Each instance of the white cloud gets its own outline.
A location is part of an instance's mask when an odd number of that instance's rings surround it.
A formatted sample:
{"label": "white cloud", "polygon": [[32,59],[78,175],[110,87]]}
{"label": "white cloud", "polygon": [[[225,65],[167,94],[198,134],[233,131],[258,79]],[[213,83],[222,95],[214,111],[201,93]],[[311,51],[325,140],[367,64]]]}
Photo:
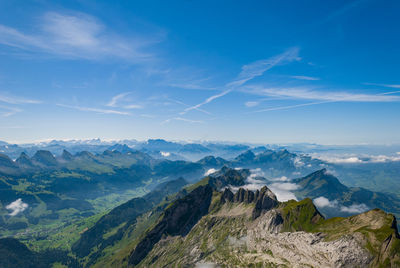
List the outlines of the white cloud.
{"label": "white cloud", "polygon": [[[143,108],[143,106],[138,104],[126,104],[127,102],[131,101],[131,99],[127,97],[133,92],[126,92],[113,96],[111,99],[106,105],[106,106],[111,107],[118,107],[126,109],[139,109]],[[122,103],[123,103],[125,104],[121,104]]]}
{"label": "white cloud", "polygon": [[231,90],[227,90],[218,94],[211,96],[204,101],[198,104],[187,108],[182,112],[180,114],[182,115],[192,110],[197,110],[202,106],[211,102],[217,99],[222,97],[231,92]]}
{"label": "white cloud", "polygon": [[293,163],[297,169],[298,168],[301,167],[305,165],[303,161],[302,163],[302,159],[299,157],[297,156],[293,159]]}
{"label": "white cloud", "polygon": [[317,208],[334,208],[342,212],[350,214],[357,214],[362,213],[368,210],[369,208],[364,204],[353,204],[349,206],[339,205],[339,202],[336,200],[330,200],[322,196],[313,200],[313,202]]}
{"label": "white cloud", "polygon": [[111,107],[116,107],[118,102],[124,99],[126,99],[124,98],[130,94],[132,93],[130,92],[127,92],[123,93],[113,96],[109,102],[105,105]]}
{"label": "white cloud", "polygon": [[162,124],[168,123],[174,121],[181,121],[194,124],[200,124],[205,122],[198,120],[193,120],[185,118],[179,117],[173,117],[175,118],[171,118],[166,120],[161,123]]}
{"label": "white cloud", "polygon": [[291,76],[291,78],[297,79],[301,80],[314,81],[320,80],[321,79],[317,77],[303,76]]}
{"label": "white cloud", "polygon": [[0,116],[4,117],[8,117],[13,115],[19,112],[22,112],[22,110],[18,108],[14,107],[11,107],[0,105],[0,109],[5,111],[1,112],[0,111]]}
{"label": "white cloud", "polygon": [[228,88],[233,87],[237,87],[242,85],[256,77],[263,75],[266,71],[274,67],[274,66],[286,64],[301,59],[298,55],[299,49],[297,48],[291,48],[283,53],[268,59],[261,60],[242,66],[242,70],[237,79],[231,82],[226,85]]}
{"label": "white cloud", "polygon": [[327,159],[327,162],[332,163],[360,163],[364,162],[357,157],[349,157],[347,158],[331,158]]}
{"label": "white cloud", "polygon": [[61,104],[57,104],[57,106],[73,109],[81,111],[92,112],[98,113],[101,114],[109,114],[126,115],[130,115],[130,113],[122,111],[115,110],[109,109],[94,108],[88,107],[74,106]]}
{"label": "white cloud", "polygon": [[[281,54],[268,59],[261,60],[242,66],[242,71],[235,80],[225,85],[226,90],[223,91],[206,99],[206,100],[196,105],[188,107],[184,111],[180,113],[182,115],[192,110],[198,110],[202,106],[211,102],[226,95],[236,88],[242,85],[256,77],[263,75],[266,71],[272,68],[277,65],[282,65],[291,62],[295,60],[300,60],[298,54],[299,48],[291,48]],[[247,107],[256,106],[251,102],[244,105],[251,105]]]}
{"label": "white cloud", "polygon": [[[175,99],[169,98],[167,96],[167,100],[171,101],[178,104],[188,107],[192,107],[191,106],[181,101]],[[202,109],[198,108],[195,108],[195,110],[199,111],[206,114],[210,115],[211,113]]]}
{"label": "white cloud", "polygon": [[293,200],[297,200],[297,199],[293,192],[291,192],[299,188],[299,186],[297,184],[285,182],[286,183],[279,183],[277,182],[267,186],[274,192],[278,200],[279,201],[284,202],[293,199]]}
{"label": "white cloud", "polygon": [[169,152],[165,152],[161,151],[160,154],[164,157],[168,157],[172,154]]}
{"label": "white cloud", "polygon": [[216,172],[217,170],[213,168],[211,168],[207,170],[204,174],[204,176],[207,176]]}
{"label": "white cloud", "polygon": [[122,108],[127,109],[142,109],[143,107],[142,105],[136,104],[128,104],[130,105],[126,105],[122,106]]}
{"label": "white cloud", "polygon": [[[235,192],[240,188],[249,189],[247,190],[255,191],[260,189],[265,186],[266,186],[266,182],[264,178],[262,177],[265,175],[261,168],[250,169],[250,174],[246,179],[246,184],[242,186],[238,187],[235,187],[231,186],[230,189]],[[236,170],[240,170],[242,168],[235,168]]]}
{"label": "white cloud", "polygon": [[9,215],[11,216],[15,216],[20,213],[24,211],[27,207],[28,209],[28,204],[23,202],[21,198],[18,199],[6,206],[7,211],[8,210],[12,210]]}
{"label": "white cloud", "polygon": [[363,155],[359,156],[337,155],[313,155],[314,158],[317,158],[324,161],[329,163],[340,164],[345,164],[366,163],[380,163],[393,162],[400,161],[400,156],[377,155]]}
{"label": "white cloud", "polygon": [[4,102],[10,104],[37,104],[41,103],[40,101],[32,99],[28,99],[15,96],[5,95],[0,95],[0,102]]}
{"label": "white cloud", "polygon": [[271,179],[271,181],[279,181],[281,182],[286,181],[290,181],[288,180],[290,179],[285,176],[281,176],[283,177],[279,177]]}
{"label": "white cloud", "polygon": [[343,205],[340,209],[341,212],[344,212],[352,214],[357,214],[362,213],[368,210],[369,208],[364,204],[354,204],[348,207],[344,206]]}
{"label": "white cloud", "polygon": [[260,102],[254,101],[247,101],[249,102],[245,102],[245,106],[248,107],[254,107],[260,104],[258,103]]}
{"label": "white cloud", "polygon": [[317,90],[308,88],[301,87],[291,88],[271,88],[258,85],[254,85],[250,86],[247,86],[244,90],[249,93],[277,98],[280,99],[284,98],[304,100],[315,100],[329,102],[383,102],[400,101],[400,96],[388,96],[391,94],[398,93],[396,92],[388,92],[380,94],[372,94],[356,93],[345,91],[328,91],[324,89]]}
{"label": "white cloud", "polygon": [[364,85],[370,85],[377,86],[381,87],[394,88],[400,89],[400,85],[398,84],[387,84],[371,83],[364,83]]}
{"label": "white cloud", "polygon": [[155,42],[159,42],[164,33],[154,33],[155,37],[151,38],[136,37],[127,39],[109,31],[99,20],[92,16],[82,13],[76,12],[67,14],[63,14],[55,12],[47,12],[41,18],[39,24],[34,24],[35,34],[30,34],[4,25],[0,25],[0,43],[4,45],[20,49],[29,52],[39,52],[69,58],[82,58],[92,60],[108,57],[115,57],[126,60],[142,61],[148,59],[152,55],[142,52],[143,48]]}
{"label": "white cloud", "polygon": [[255,113],[271,111],[283,110],[287,110],[295,108],[309,106],[323,104],[331,102],[332,101],[326,101],[322,102],[316,102],[301,104],[296,105],[282,106],[275,107],[263,109],[255,111],[253,112]]}
{"label": "white cloud", "polygon": [[327,207],[332,208],[336,207],[338,206],[338,202],[336,200],[332,201],[322,196],[313,200],[314,203],[316,207],[321,208]]}

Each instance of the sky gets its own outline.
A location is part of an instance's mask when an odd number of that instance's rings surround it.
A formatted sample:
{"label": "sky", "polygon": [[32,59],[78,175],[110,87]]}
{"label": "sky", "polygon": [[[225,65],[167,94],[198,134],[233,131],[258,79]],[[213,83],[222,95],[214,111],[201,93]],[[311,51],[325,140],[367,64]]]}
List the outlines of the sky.
{"label": "sky", "polygon": [[162,138],[170,140],[205,140],[268,143],[310,142],[324,144],[400,144],[400,22],[398,18],[400,2],[395,0],[317,1],[207,1],[153,1],[0,1],[0,140],[18,143],[56,139],[135,139]]}

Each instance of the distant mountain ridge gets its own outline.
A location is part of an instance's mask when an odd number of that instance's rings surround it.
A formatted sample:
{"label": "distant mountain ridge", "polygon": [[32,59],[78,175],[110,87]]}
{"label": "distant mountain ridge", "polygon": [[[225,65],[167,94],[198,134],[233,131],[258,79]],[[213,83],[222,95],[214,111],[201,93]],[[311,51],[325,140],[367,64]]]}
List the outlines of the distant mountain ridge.
{"label": "distant mountain ridge", "polygon": [[360,205],[363,204],[366,206],[363,210],[374,208],[379,208],[386,211],[400,215],[400,198],[394,195],[386,193],[375,192],[359,187],[348,187],[344,185],[334,176],[325,169],[321,169],[306,176],[292,181],[294,183],[295,183],[301,187],[294,192],[299,199],[307,197],[314,199],[323,197],[332,202],[324,207],[320,207],[320,210],[329,216],[348,215],[349,213],[340,213],[340,206],[350,206],[356,204]]}

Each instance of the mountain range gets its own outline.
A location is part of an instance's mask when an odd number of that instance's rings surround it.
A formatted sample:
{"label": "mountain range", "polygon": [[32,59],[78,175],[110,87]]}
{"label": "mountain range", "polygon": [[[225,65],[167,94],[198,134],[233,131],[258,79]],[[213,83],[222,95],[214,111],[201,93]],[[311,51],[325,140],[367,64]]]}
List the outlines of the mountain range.
{"label": "mountain range", "polygon": [[[385,262],[396,263],[398,256],[390,250],[382,253],[381,247],[388,237],[392,237],[386,247],[397,249],[397,223],[393,215],[400,215],[400,198],[394,194],[375,191],[361,187],[351,187],[343,184],[334,174],[334,170],[324,161],[285,150],[271,150],[264,147],[247,148],[238,146],[242,151],[234,157],[227,159],[217,156],[206,156],[195,162],[154,157],[151,152],[135,150],[126,145],[115,144],[98,153],[86,151],[71,153],[64,149],[58,156],[47,150],[38,150],[31,156],[23,152],[14,160],[4,154],[0,154],[0,234],[14,249],[6,247],[2,254],[12,251],[29,251],[29,263],[45,263],[42,256],[49,256],[50,261],[63,263],[70,267],[93,266],[101,267],[135,265],[160,267],[171,263],[162,256],[181,259],[180,266],[211,263],[230,266],[258,263],[262,266],[285,264],[283,253],[264,242],[259,246],[254,241],[265,235],[282,247],[292,247],[295,243],[289,239],[285,233],[289,232],[305,246],[309,240],[316,241],[316,246],[309,248],[313,254],[321,255],[325,245],[331,256],[335,256],[337,262],[325,258],[314,260],[304,252],[295,250],[290,254],[304,256],[303,263],[313,266],[346,266],[351,252],[342,255],[334,250],[335,246],[347,246],[359,254],[349,264],[378,266]],[[235,228],[228,231],[240,235],[235,237],[218,236],[223,232],[222,224],[232,223]],[[183,244],[193,252],[193,258],[182,258],[190,253],[172,249]],[[345,226],[341,237],[334,237],[330,234],[336,232],[336,224]],[[344,239],[355,231],[359,229],[363,237],[356,237],[349,240]],[[260,218],[275,225],[259,229]],[[207,232],[202,229],[191,235],[202,221],[207,226]],[[175,145],[155,140],[152,145],[165,145],[170,149]],[[222,255],[227,253],[221,248],[228,248],[240,257]],[[181,237],[180,242],[169,244],[169,237]],[[206,234],[209,230],[217,235],[209,242]],[[374,226],[368,225],[371,218],[378,218]],[[290,193],[289,198],[283,198],[281,191]],[[208,222],[208,218],[218,219],[218,222]],[[286,211],[293,208],[298,215]],[[271,251],[273,255],[260,254]],[[243,236],[249,233],[259,236]],[[216,246],[205,249],[208,244]],[[306,211],[311,211],[313,216],[308,215]],[[184,240],[190,235],[191,241]],[[195,150],[203,150],[195,145]],[[288,258],[289,264],[295,260]],[[226,256],[227,262],[222,261]]]}

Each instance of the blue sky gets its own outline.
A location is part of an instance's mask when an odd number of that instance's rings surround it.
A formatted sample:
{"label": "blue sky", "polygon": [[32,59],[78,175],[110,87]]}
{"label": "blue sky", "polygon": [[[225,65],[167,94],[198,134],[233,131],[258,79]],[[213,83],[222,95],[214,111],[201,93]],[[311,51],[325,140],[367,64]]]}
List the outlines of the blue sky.
{"label": "blue sky", "polygon": [[357,0],[352,1],[229,1],[168,1],[0,1],[0,141],[25,142],[53,139],[126,139],[166,138],[172,140],[215,140],[266,143],[311,142],[326,144],[351,144],[370,143],[377,144],[400,143],[400,36],[400,1]]}

